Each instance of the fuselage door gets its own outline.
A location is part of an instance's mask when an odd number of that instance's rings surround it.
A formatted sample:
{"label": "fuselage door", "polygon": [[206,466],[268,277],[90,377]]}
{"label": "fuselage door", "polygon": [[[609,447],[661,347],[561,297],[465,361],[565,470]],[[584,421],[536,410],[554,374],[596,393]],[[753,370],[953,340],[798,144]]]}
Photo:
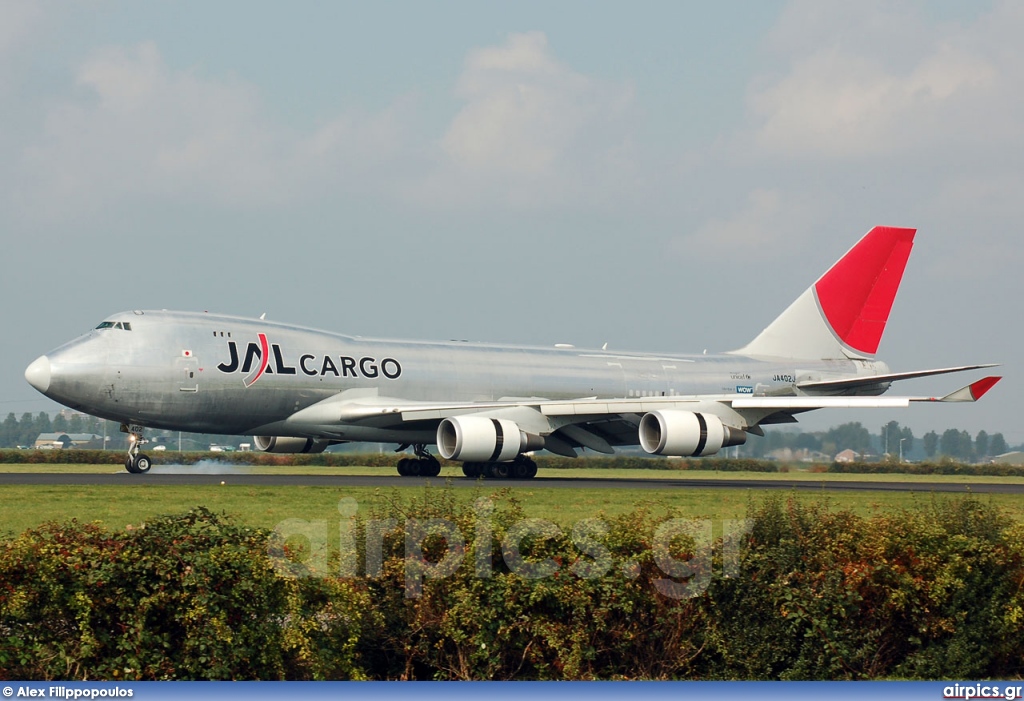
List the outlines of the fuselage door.
{"label": "fuselage door", "polygon": [[177,373],[179,390],[182,392],[198,392],[199,387],[198,372],[198,360],[189,351],[186,356],[177,359]]}

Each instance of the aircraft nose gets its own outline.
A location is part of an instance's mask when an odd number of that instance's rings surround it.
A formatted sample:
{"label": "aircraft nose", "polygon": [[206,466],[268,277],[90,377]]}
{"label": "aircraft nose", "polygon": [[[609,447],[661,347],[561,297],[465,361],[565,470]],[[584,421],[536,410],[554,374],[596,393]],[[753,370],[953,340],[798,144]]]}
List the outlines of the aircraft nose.
{"label": "aircraft nose", "polygon": [[46,393],[49,388],[51,377],[51,364],[49,358],[45,355],[39,357],[28,366],[25,372],[25,377],[29,384],[42,393]]}

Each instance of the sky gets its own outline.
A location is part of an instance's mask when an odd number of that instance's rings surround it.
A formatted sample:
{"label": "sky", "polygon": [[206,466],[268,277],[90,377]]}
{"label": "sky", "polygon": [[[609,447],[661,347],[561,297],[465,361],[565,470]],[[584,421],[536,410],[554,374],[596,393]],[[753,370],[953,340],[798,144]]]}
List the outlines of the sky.
{"label": "sky", "polygon": [[[855,419],[874,431],[892,418],[921,432],[951,428],[1004,433],[1011,442],[1024,441],[1016,399],[1021,389],[1024,183],[1024,5],[1012,2],[575,2],[222,2],[96,0],[74,4],[0,0],[0,354],[0,414],[58,410],[23,380],[30,361],[123,309],[167,308],[259,316],[362,336],[483,341],[695,353],[731,350],[748,342],[875,224],[917,227],[917,241],[878,356],[897,371],[982,362],[1000,362],[1006,379],[977,405],[816,413],[801,422],[812,430]],[[942,395],[979,375],[901,382],[895,392]]]}

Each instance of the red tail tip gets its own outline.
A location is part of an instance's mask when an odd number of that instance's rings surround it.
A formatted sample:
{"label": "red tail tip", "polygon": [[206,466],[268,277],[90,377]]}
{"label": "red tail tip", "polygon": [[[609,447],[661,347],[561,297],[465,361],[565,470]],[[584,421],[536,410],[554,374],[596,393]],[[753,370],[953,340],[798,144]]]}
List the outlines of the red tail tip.
{"label": "red tail tip", "polygon": [[916,229],[877,226],[866,235],[816,283],[815,288],[821,309],[836,335],[849,347],[859,352],[871,355],[876,353],[910,254]]}
{"label": "red tail tip", "polygon": [[980,399],[996,384],[1003,378],[999,376],[993,376],[984,378],[970,385],[970,392],[975,401]]}

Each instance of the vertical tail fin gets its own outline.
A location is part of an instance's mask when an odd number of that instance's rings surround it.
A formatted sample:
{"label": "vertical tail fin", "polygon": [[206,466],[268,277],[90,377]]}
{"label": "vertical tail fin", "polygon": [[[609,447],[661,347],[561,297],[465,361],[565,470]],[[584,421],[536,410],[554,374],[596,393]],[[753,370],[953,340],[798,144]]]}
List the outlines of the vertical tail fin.
{"label": "vertical tail fin", "polygon": [[877,351],[912,248],[916,229],[878,226],[874,228],[759,335],[745,347],[733,352],[741,355],[801,359],[830,359],[873,356]]}

